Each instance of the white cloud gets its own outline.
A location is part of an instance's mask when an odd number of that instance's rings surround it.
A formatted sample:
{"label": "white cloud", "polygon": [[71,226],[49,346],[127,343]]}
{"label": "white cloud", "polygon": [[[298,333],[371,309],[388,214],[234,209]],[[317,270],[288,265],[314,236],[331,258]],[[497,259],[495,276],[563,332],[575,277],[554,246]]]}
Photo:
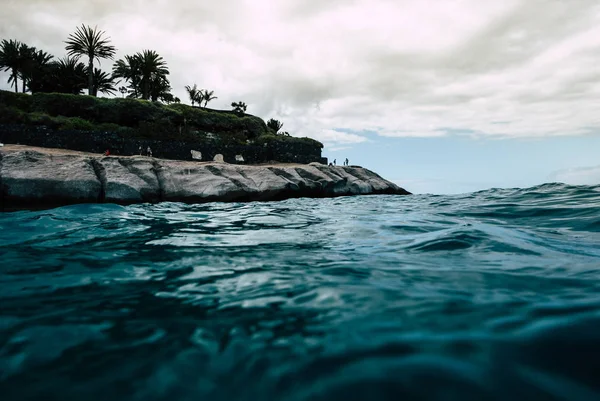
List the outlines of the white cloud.
{"label": "white cloud", "polygon": [[554,182],[560,182],[573,185],[600,185],[600,166],[593,166],[591,167],[585,167],[561,170],[554,172],[549,179]]}
{"label": "white cloud", "polygon": [[[351,133],[342,132],[334,130],[324,130],[319,133],[318,137],[324,142],[325,146],[330,146],[334,144],[338,144],[347,145],[361,143],[368,141],[366,137],[358,135]],[[342,147],[344,148],[337,147],[337,150],[345,149],[348,147]]]}
{"label": "white cloud", "polygon": [[0,15],[0,38],[15,38],[63,56],[65,37],[80,23],[98,25],[108,33],[119,50],[119,57],[148,47],[156,50],[169,62],[175,95],[185,99],[184,86],[195,83],[216,91],[215,107],[228,108],[231,101],[245,100],[251,113],[267,118],[281,119],[291,134],[314,137],[331,145],[355,144],[366,138],[341,135],[335,128],[400,137],[468,134],[474,136],[511,137],[537,137],[587,134],[600,131],[600,4],[595,0],[508,0],[500,2],[473,0],[329,0],[219,0],[181,0],[175,4],[168,0],[83,2],[76,0],[29,0],[11,3]]}

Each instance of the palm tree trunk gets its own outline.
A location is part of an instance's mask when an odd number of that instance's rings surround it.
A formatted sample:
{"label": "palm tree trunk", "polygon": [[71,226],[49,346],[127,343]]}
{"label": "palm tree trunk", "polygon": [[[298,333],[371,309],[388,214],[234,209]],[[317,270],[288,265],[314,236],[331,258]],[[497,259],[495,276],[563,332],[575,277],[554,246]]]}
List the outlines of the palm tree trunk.
{"label": "palm tree trunk", "polygon": [[93,84],[94,86],[93,77],[93,72],[94,74],[93,67],[93,57],[89,57],[88,72],[88,95],[93,96]]}
{"label": "palm tree trunk", "polygon": [[23,76],[22,81],[22,93],[26,93],[26,80]]}
{"label": "palm tree trunk", "polygon": [[18,82],[17,77],[18,79],[18,74],[16,70],[14,68],[12,74],[13,75],[15,91],[15,93],[18,93]]}

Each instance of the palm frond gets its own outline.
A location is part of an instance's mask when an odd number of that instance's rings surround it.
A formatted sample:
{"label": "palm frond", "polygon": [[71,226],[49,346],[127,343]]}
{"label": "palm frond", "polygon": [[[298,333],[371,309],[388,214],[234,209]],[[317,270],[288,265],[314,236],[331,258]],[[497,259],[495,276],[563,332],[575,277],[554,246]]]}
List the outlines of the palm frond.
{"label": "palm frond", "polygon": [[70,34],[66,42],[66,46],[67,54],[72,57],[78,58],[82,56],[88,56],[90,59],[99,61],[104,58],[113,59],[116,52],[116,48],[110,44],[110,38],[105,36],[105,32],[100,30],[96,27],[92,28],[89,26],[84,25],[78,27],[74,33]]}

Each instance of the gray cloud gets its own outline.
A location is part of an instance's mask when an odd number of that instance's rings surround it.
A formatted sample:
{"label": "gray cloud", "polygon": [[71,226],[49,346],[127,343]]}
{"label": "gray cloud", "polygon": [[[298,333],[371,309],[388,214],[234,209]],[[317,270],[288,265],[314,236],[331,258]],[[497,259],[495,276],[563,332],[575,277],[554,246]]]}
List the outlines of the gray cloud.
{"label": "gray cloud", "polygon": [[[493,3],[476,0],[445,2],[430,0],[337,0],[333,1],[297,0],[282,2],[267,0],[173,1],[159,0],[121,2],[117,0],[86,2],[76,0],[3,0],[3,11],[0,15],[0,38],[16,38],[60,56],[64,54],[63,40],[80,23],[96,25],[107,31],[119,49],[119,57],[148,47],[157,50],[169,62],[174,92],[184,100],[184,86],[195,82],[218,93],[214,106],[227,108],[232,101],[242,100],[249,104],[249,111],[267,118],[281,118],[293,134],[313,136],[333,145],[357,143],[356,138],[333,129],[346,127],[354,132],[372,131],[385,136],[440,136],[468,130],[479,136],[510,137],[530,137],[589,134],[600,129],[600,69],[600,8],[596,0],[513,0]],[[4,74],[0,85],[6,89]]]}

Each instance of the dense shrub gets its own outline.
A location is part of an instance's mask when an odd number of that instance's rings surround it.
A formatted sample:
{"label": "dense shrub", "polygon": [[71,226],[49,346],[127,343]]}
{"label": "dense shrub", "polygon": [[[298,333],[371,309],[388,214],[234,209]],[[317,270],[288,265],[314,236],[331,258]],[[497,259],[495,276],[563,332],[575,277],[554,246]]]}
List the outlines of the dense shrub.
{"label": "dense shrub", "polygon": [[19,93],[15,93],[11,91],[4,91],[0,90],[0,105],[4,105],[8,107],[12,107],[25,112],[31,112],[32,97],[30,95]]}
{"label": "dense shrub", "polygon": [[282,135],[277,135],[271,132],[264,135],[259,136],[254,142],[259,145],[270,144],[296,144],[320,149],[324,148],[322,143],[311,138],[303,137],[302,138]]}
{"label": "dense shrub", "polygon": [[53,129],[57,129],[60,124],[56,119],[49,115],[45,113],[36,112],[32,112],[27,114],[26,122],[30,125],[42,126],[46,126]]}
{"label": "dense shrub", "polygon": [[322,143],[308,138],[299,138],[273,134],[262,119],[246,114],[237,114],[231,111],[221,111],[178,104],[165,105],[137,99],[108,99],[89,96],[53,93],[19,94],[8,91],[0,91],[0,123],[11,124],[45,125],[52,129],[113,132],[123,135],[152,139],[170,139],[199,142],[208,140],[207,133],[217,134],[217,141],[223,144],[245,144],[248,139],[260,144],[297,144],[306,146],[307,152],[322,148]]}
{"label": "dense shrub", "polygon": [[27,113],[22,111],[15,107],[11,107],[0,103],[0,124],[18,124],[27,123]]}
{"label": "dense shrub", "polygon": [[96,126],[89,121],[78,117],[69,117],[59,116],[54,119],[59,123],[59,130],[67,130],[72,131],[70,130],[87,131],[95,131],[97,126]]}
{"label": "dense shrub", "polygon": [[32,96],[32,111],[46,113],[52,116],[79,117],[88,120],[95,121],[94,115],[95,106],[98,99],[94,97],[69,94],[47,93],[37,93]]}
{"label": "dense shrub", "polygon": [[[153,122],[162,119],[168,119],[168,114],[172,114],[175,118],[175,113],[169,113],[162,105],[139,99],[98,99],[94,121],[106,123],[112,123],[128,127],[138,127],[141,122]],[[171,122],[176,124],[176,121]]]}
{"label": "dense shrub", "polygon": [[127,132],[131,130],[130,128],[121,126],[113,123],[101,123],[94,126],[94,130],[96,131],[109,132],[114,132],[118,133],[123,132]]}
{"label": "dense shrub", "polygon": [[178,113],[185,121],[185,126],[207,132],[220,133],[243,133],[247,139],[252,139],[267,132],[267,126],[262,119],[252,116],[248,116],[240,117],[232,112],[216,112],[212,110],[203,109],[180,104],[174,104],[164,107],[167,109]]}

